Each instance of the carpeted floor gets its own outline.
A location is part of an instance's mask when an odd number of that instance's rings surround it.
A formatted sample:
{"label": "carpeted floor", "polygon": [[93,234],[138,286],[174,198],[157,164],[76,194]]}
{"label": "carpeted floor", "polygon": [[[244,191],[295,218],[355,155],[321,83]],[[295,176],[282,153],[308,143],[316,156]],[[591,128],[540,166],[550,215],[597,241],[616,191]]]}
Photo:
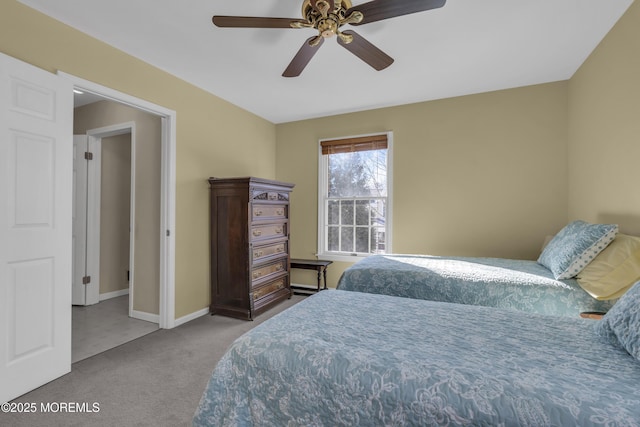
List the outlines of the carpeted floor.
{"label": "carpeted floor", "polygon": [[[160,330],[100,354],[73,364],[72,372],[17,399],[13,402],[34,403],[38,410],[34,413],[10,414],[0,413],[0,425],[16,427],[91,426],[149,426],[168,427],[189,426],[192,418],[213,368],[231,343],[245,332],[305,298],[297,295],[257,317],[253,322],[234,319],[228,317],[207,315],[170,330]],[[54,411],[67,402],[83,404],[92,409],[96,403],[99,410],[94,412],[58,413],[40,411],[42,404],[49,405],[49,410]]]}

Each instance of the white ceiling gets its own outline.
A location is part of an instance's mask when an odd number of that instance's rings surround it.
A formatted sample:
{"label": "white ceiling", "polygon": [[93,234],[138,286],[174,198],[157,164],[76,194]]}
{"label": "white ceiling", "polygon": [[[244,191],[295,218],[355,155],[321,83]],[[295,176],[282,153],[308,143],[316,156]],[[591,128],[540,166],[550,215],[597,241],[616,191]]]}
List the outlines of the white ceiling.
{"label": "white ceiling", "polygon": [[[211,21],[212,15],[260,16],[301,18],[301,0],[192,0],[188,1],[162,0],[19,0],[25,4],[189,82],[274,123],[279,123],[343,113],[569,79],[634,0],[449,0],[443,8],[386,20],[352,28],[396,60],[388,69],[378,72],[337,44],[335,39],[327,40],[299,78],[283,78],[282,73],[305,40],[316,33],[310,29],[274,29],[216,28]],[[354,6],[367,1],[353,0]]]}

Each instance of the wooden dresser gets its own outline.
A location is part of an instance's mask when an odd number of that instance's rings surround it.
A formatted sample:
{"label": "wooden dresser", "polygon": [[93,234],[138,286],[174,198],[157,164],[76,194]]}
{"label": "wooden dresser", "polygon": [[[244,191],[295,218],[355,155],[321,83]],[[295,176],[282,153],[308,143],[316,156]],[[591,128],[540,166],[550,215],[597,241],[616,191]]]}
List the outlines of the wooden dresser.
{"label": "wooden dresser", "polygon": [[289,200],[294,184],[252,177],[237,178],[210,178],[210,211],[211,313],[251,320],[257,315],[285,299],[291,297],[290,280],[289,221]]}

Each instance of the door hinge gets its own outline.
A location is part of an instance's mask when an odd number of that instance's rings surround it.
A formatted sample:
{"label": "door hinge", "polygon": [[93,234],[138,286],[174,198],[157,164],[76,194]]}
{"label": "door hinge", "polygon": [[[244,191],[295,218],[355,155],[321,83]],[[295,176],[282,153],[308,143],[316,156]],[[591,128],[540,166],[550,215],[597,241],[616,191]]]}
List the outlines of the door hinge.
{"label": "door hinge", "polygon": [[84,154],[84,158],[87,160],[93,160],[93,153],[89,152],[85,152]]}
{"label": "door hinge", "polygon": [[85,285],[90,283],[91,281],[91,276],[84,276],[82,279],[82,283],[85,284]]}

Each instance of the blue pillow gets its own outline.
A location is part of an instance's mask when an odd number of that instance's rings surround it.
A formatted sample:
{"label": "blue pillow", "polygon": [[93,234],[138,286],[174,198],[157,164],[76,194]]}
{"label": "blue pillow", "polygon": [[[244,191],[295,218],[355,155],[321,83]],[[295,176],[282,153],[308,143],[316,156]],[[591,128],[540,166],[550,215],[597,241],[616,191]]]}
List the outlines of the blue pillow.
{"label": "blue pillow", "polygon": [[583,269],[603,250],[614,240],[618,231],[618,224],[591,224],[578,220],[567,225],[553,238],[545,248],[538,259],[538,263],[548,268],[554,275],[555,279],[569,279],[574,277]]}
{"label": "blue pillow", "polygon": [[607,313],[603,318],[595,323],[594,328],[596,333],[611,342],[616,342],[620,345],[630,354],[636,359],[640,360],[640,282],[638,282],[629,289]]}

